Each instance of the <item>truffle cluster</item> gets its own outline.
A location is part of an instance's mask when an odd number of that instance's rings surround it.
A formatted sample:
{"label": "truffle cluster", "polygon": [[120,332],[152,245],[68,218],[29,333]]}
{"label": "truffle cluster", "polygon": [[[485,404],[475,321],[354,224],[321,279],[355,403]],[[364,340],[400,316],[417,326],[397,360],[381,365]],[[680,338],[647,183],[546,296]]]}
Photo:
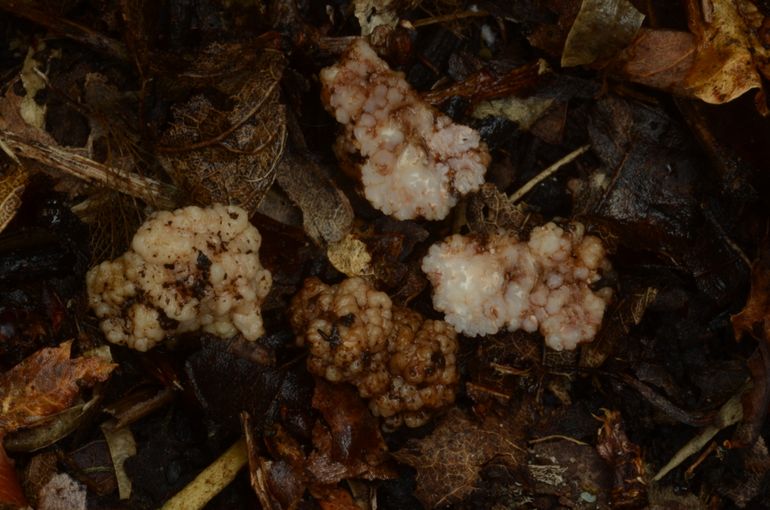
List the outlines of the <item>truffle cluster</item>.
{"label": "truffle cluster", "polygon": [[169,335],[201,329],[223,338],[231,337],[239,332],[248,340],[255,340],[264,333],[260,307],[271,286],[271,274],[261,266],[258,253],[262,238],[256,228],[251,225],[244,210],[234,206],[215,205],[209,208],[188,207],[171,212],[165,211],[155,213],[139,228],[132,241],[131,249],[114,261],[106,261],[88,271],[87,284],[90,306],[101,321],[100,326],[109,341],[143,351],[150,349]]}
{"label": "truffle cluster", "polygon": [[585,234],[583,224],[575,223],[566,231],[552,222],[533,229],[528,242],[520,241],[512,235],[498,234],[484,240],[458,235],[451,236],[441,243],[432,246],[421,264],[434,288],[433,302],[436,309],[444,312],[446,320],[460,332],[471,336],[493,334],[504,328],[511,331],[522,329],[529,332],[540,331],[549,347],[556,350],[574,350],[578,344],[591,341],[600,327],[605,308],[611,297],[611,289],[603,288],[595,293],[590,286],[600,280],[600,271],[611,268],[599,238]]}
{"label": "truffle cluster", "polygon": [[432,220],[443,219],[457,202],[458,196],[477,190],[484,181],[484,175],[490,156],[478,133],[470,127],[454,124],[451,119],[421,100],[405,80],[402,73],[391,71],[364,40],[356,40],[338,63],[321,71],[322,98],[327,108],[345,128],[338,143],[338,150],[360,153],[364,160],[360,171],[366,197],[374,207],[398,219],[413,219],[419,216]]}
{"label": "truffle cluster", "polygon": [[455,362],[457,346],[456,332],[444,321],[425,320],[419,313],[394,305],[386,294],[375,290],[361,278],[350,278],[337,285],[326,285],[316,278],[308,278],[290,306],[290,319],[299,345],[307,344],[309,352],[307,365],[310,372],[334,382],[348,382],[356,386],[361,396],[368,399],[372,414],[384,417],[386,427],[395,428],[405,424],[410,427],[420,426],[429,419],[431,412],[453,402],[458,378]]}

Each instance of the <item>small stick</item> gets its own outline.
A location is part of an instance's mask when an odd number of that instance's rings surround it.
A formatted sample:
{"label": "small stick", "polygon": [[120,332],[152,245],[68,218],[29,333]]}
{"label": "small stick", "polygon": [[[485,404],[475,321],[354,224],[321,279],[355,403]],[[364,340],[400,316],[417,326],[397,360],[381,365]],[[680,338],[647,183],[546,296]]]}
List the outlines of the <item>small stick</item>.
{"label": "small stick", "polygon": [[205,507],[207,503],[232,482],[240,470],[247,464],[248,457],[244,439],[240,439],[199,474],[196,478],[170,499],[162,506],[161,510],[199,510]]}
{"label": "small stick", "polygon": [[559,170],[559,169],[568,164],[584,153],[590,148],[590,144],[586,144],[573,151],[545,169],[525,184],[509,197],[512,204],[517,202],[537,185]]}
{"label": "small stick", "polygon": [[484,17],[489,16],[489,13],[485,11],[466,11],[458,13],[443,15],[417,20],[412,22],[413,28],[417,28],[434,24],[454,21],[466,18],[475,17]]}

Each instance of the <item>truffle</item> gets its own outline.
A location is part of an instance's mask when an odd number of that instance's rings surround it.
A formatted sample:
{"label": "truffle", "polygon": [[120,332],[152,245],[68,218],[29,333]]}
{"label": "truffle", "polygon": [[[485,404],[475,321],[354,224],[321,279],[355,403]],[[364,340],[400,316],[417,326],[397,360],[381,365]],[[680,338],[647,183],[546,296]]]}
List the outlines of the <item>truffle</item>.
{"label": "truffle", "polygon": [[513,235],[500,233],[483,240],[468,236],[454,235],[431,247],[421,266],[434,287],[433,304],[436,309],[445,313],[445,319],[458,331],[470,336],[493,334],[504,328],[510,331],[521,329],[529,332],[540,331],[549,347],[556,350],[574,350],[578,344],[591,341],[600,327],[605,308],[611,297],[611,289],[604,288],[594,292],[590,286],[600,280],[600,271],[611,269],[599,238],[585,234],[583,224],[575,223],[566,231],[552,222],[533,229],[528,242],[520,241]]}
{"label": "truffle", "polygon": [[469,127],[453,123],[451,119],[420,99],[405,80],[402,73],[391,71],[363,39],[354,42],[337,64],[321,70],[322,98],[327,108],[345,128],[338,142],[339,150],[360,154],[364,161],[361,167],[361,178],[366,198],[378,209],[401,220],[422,217],[432,220],[443,219],[457,202],[459,196],[477,190],[484,181],[484,174],[490,158],[487,148],[476,131]]}
{"label": "truffle", "polygon": [[426,320],[419,313],[394,305],[386,294],[375,290],[363,278],[350,278],[337,285],[328,286],[316,278],[308,278],[300,292],[293,298],[290,310],[290,320],[299,345],[307,345],[309,352],[307,365],[310,372],[334,382],[347,382],[356,386],[361,396],[369,400],[369,407],[374,415],[384,417],[386,427],[396,428],[404,424],[410,427],[420,426],[430,418],[432,412],[453,402],[458,379],[455,356],[457,349],[456,332],[443,321]]}
{"label": "truffle", "polygon": [[100,320],[100,327],[109,341],[143,351],[150,349],[169,335],[201,329],[222,338],[232,337],[239,332],[248,340],[255,340],[264,333],[260,307],[271,286],[271,274],[261,266],[258,253],[261,242],[260,233],[249,222],[247,213],[241,208],[216,204],[208,208],[192,206],[171,212],[163,211],[151,215],[134,236],[130,249],[116,260],[103,262],[89,271],[86,278],[90,306]]}

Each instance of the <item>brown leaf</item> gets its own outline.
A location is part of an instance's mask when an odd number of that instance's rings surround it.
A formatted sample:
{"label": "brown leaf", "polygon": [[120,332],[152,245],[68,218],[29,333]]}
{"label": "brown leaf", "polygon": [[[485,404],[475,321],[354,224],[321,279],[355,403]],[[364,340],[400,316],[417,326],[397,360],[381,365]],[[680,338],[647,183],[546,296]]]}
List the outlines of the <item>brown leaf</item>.
{"label": "brown leaf", "polygon": [[72,342],[68,341],[57,347],[41,349],[4,374],[0,375],[0,432],[5,433],[24,427],[33,425],[41,419],[61,411],[68,407],[79,393],[82,386],[89,386],[107,379],[117,365],[96,357],[84,357],[69,359]]}
{"label": "brown leaf", "polygon": [[617,58],[615,63],[618,67],[618,72],[626,78],[634,82],[663,90],[684,94],[683,85],[695,59],[696,44],[694,36],[688,32],[669,30],[655,30],[642,28],[635,39]]}
{"label": "brown leaf", "polygon": [[[643,30],[617,60],[621,73],[630,80],[714,104],[722,104],[733,100],[752,89],[762,89],[762,77],[770,76],[770,51],[762,38],[762,28],[767,20],[750,0],[711,0],[703,2],[696,0],[687,0],[690,34],[665,30]],[[767,105],[760,106],[760,111],[766,112]]]}
{"label": "brown leaf", "polygon": [[340,241],[350,232],[354,216],[350,202],[344,194],[313,160],[300,154],[286,154],[278,168],[277,183],[294,203],[302,210],[304,228],[308,236],[318,244],[323,244]]}
{"label": "brown leaf", "polygon": [[597,445],[597,452],[613,469],[614,482],[611,497],[611,505],[615,508],[635,508],[643,506],[646,500],[645,465],[641,457],[641,449],[627,438],[622,417],[620,412],[605,409],[601,427],[598,432]]}
{"label": "brown leaf", "polygon": [[479,470],[492,459],[497,457],[504,463],[515,467],[525,456],[524,450],[515,443],[513,427],[496,417],[490,416],[481,422],[471,419],[458,409],[453,408],[430,435],[420,440],[411,439],[404,448],[394,453],[396,459],[417,469],[417,487],[414,493],[427,508],[434,508],[443,505],[457,503],[472,492],[479,477]]}
{"label": "brown leaf", "polygon": [[336,488],[331,491],[322,499],[317,500],[318,503],[322,510],[360,510],[360,507],[355,502],[349,492],[340,488]]}
{"label": "brown leaf", "polygon": [[385,463],[387,459],[387,448],[380,432],[378,420],[372,415],[354,388],[346,385],[334,385],[317,378],[312,404],[314,408],[320,411],[325,423],[318,422],[313,431],[313,442],[315,449],[308,458],[307,470],[322,484],[333,484],[347,478],[360,477],[368,479],[382,479],[394,476],[393,472]]}
{"label": "brown leaf", "polygon": [[0,443],[0,506],[10,505],[12,508],[19,507],[27,507],[27,502],[20,484],[12,461],[6,454],[1,442]]}
{"label": "brown leaf", "polygon": [[610,57],[622,49],[631,41],[644,20],[644,15],[636,9],[632,3],[627,0],[583,0],[580,10],[567,37],[562,54],[561,63],[562,67],[584,65]]}
{"label": "brown leaf", "polygon": [[[275,179],[276,168],[283,152],[286,136],[286,118],[284,106],[279,102],[279,83],[284,65],[283,54],[274,50],[263,50],[253,67],[222,78],[215,92],[196,93],[188,101],[173,106],[173,122],[161,138],[158,156],[165,169],[179,187],[189,192],[191,199],[199,204],[226,203],[239,205],[252,213]],[[219,59],[230,62],[226,47],[216,46],[205,55],[208,60]],[[202,61],[203,70],[208,69]]]}

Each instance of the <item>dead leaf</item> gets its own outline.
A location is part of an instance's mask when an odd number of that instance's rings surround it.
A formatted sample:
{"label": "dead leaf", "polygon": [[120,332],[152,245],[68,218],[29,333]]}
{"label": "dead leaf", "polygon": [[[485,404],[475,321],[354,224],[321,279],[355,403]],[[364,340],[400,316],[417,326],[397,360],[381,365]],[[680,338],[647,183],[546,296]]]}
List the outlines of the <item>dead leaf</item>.
{"label": "dead leaf", "polygon": [[413,467],[417,470],[417,487],[414,493],[427,508],[434,508],[444,505],[457,503],[472,492],[479,477],[479,470],[493,458],[497,458],[502,462],[513,467],[517,466],[525,456],[525,451],[517,445],[513,436],[513,427],[496,417],[490,416],[480,422],[470,418],[457,408],[453,408],[430,435],[420,440],[412,439],[408,441],[406,447],[392,454],[397,460]]}
{"label": "dead leaf", "polygon": [[27,502],[21,487],[13,462],[7,455],[0,441],[0,506],[10,505],[12,508],[23,507],[27,507]]}
{"label": "dead leaf", "polygon": [[[279,100],[279,85],[284,65],[284,57],[279,51],[262,50],[253,68],[240,69],[233,75],[224,75],[217,84],[216,93],[197,92],[187,101],[173,106],[173,122],[161,137],[158,156],[166,171],[179,187],[187,191],[193,201],[202,204],[221,203],[236,204],[253,213],[261,199],[273,183],[286,139],[286,116],[284,107]],[[225,58],[227,46],[209,48],[206,58],[228,60],[233,57]],[[198,66],[207,67],[202,61]]]}
{"label": "dead leaf", "polygon": [[632,3],[627,0],[583,0],[580,10],[568,34],[562,54],[561,67],[568,67],[588,64],[611,57],[629,44],[641,26],[645,16],[636,9]]}
{"label": "dead leaf", "polygon": [[662,90],[685,95],[683,85],[691,68],[694,64],[696,47],[695,38],[691,33],[682,31],[642,28],[632,43],[621,53],[613,64],[621,75],[634,82]]}
{"label": "dead leaf", "polygon": [[335,385],[317,378],[312,406],[321,412],[324,423],[318,422],[313,431],[313,443],[315,448],[308,458],[306,469],[314,477],[317,484],[331,485],[348,478],[385,479],[395,476],[394,472],[387,464],[387,448],[380,432],[378,420],[370,413],[366,405],[353,387],[346,385]]}
{"label": "dead leaf", "polygon": [[0,176],[0,231],[1,233],[14,217],[18,209],[21,205],[21,198],[28,181],[28,172],[20,165],[14,165]]}
{"label": "dead leaf", "polygon": [[62,343],[59,347],[41,349],[4,374],[0,375],[0,432],[5,433],[24,427],[28,427],[51,415],[66,409],[80,392],[82,387],[106,380],[117,365],[96,357],[82,357],[70,359],[72,341]]}
{"label": "dead leaf", "polygon": [[[666,30],[642,30],[637,38],[619,56],[615,63],[623,76],[632,81],[672,92],[679,95],[697,98],[712,104],[722,104],[733,100],[752,89],[762,89],[762,77],[770,78],[770,50],[761,35],[766,19],[750,0],[687,0],[689,33]],[[767,105],[757,105],[762,113],[767,112]]]}
{"label": "dead leaf", "polygon": [[317,502],[322,510],[361,510],[359,506],[358,506],[349,492],[341,488],[336,488],[332,490],[321,499],[317,499]]}
{"label": "dead leaf", "polygon": [[731,320],[736,340],[740,340],[746,333],[756,338],[758,345],[747,361],[753,384],[751,389],[747,391],[742,400],[743,410],[743,418],[731,441],[734,447],[746,447],[755,442],[766,419],[770,402],[770,320],[767,315],[770,311],[770,247],[766,239],[759,258],[752,266],[751,277],[751,287],[747,301],[741,312],[732,316]]}
{"label": "dead leaf", "polygon": [[340,241],[350,232],[354,216],[350,202],[345,195],[311,158],[300,154],[286,154],[277,171],[277,183],[294,203],[302,210],[304,229],[308,236],[320,245]]}
{"label": "dead leaf", "polygon": [[327,256],[331,264],[340,272],[350,277],[362,276],[370,272],[371,256],[368,251],[365,243],[351,234],[349,234],[340,241],[335,243],[330,243],[327,249]]}
{"label": "dead leaf", "polygon": [[619,411],[613,411],[605,409],[603,417],[599,418],[603,423],[598,433],[596,450],[599,454],[612,468],[614,480],[611,496],[611,504],[613,508],[635,508],[643,506],[646,502],[646,487],[645,464],[641,456],[641,449],[627,437],[623,420]]}
{"label": "dead leaf", "polygon": [[708,103],[719,104],[731,101],[749,90],[762,87],[762,81],[757,69],[755,57],[766,59],[770,54],[758,41],[750,23],[755,20],[756,8],[747,0],[711,0],[702,3],[696,0],[688,0],[690,30],[696,37],[696,53],[694,65],[689,71],[685,84],[687,93]]}

